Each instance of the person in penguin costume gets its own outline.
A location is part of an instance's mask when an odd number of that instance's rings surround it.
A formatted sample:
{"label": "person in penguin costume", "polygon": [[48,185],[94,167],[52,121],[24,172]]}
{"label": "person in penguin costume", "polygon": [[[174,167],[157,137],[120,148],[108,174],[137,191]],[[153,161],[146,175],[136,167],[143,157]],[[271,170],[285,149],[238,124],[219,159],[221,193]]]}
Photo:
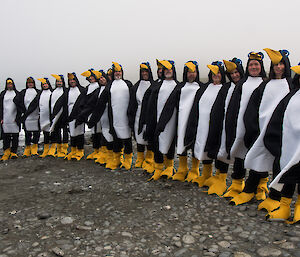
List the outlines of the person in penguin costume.
{"label": "person in penguin costume", "polygon": [[[101,73],[98,71],[93,69],[89,69],[91,70],[86,71],[81,74],[82,76],[86,77],[86,80],[90,83],[87,87],[86,95],[86,99],[81,111],[77,117],[75,123],[75,127],[80,126],[84,123],[87,123],[89,118],[94,110],[94,109],[96,105],[99,93],[99,80]],[[87,156],[86,160],[95,160],[100,156],[101,138],[101,129],[100,122],[94,125],[96,126],[91,127],[92,136],[93,152]]]}
{"label": "person in penguin costume", "polygon": [[48,78],[40,78],[38,79],[41,83],[41,90],[38,96],[39,118],[39,126],[41,131],[42,131],[44,139],[43,145],[43,152],[40,156],[41,158],[45,158],[48,154],[50,147],[50,128],[51,124],[50,113],[50,100],[52,92],[52,88]]}
{"label": "person in penguin costume", "polygon": [[193,183],[197,183],[199,187],[203,187],[206,180],[208,180],[212,175],[212,167],[213,159],[209,158],[205,149],[207,138],[209,132],[210,116],[211,110],[216,99],[218,95],[221,90],[228,91],[228,86],[225,85],[226,80],[224,68],[222,62],[217,61],[207,66],[210,70],[208,77],[209,81],[197,91],[194,100],[189,116],[186,131],[185,130],[184,145],[187,147],[192,146],[194,153],[195,158],[203,163],[203,167],[201,176],[195,177],[192,181]]}
{"label": "person in penguin costume", "polygon": [[210,122],[209,131],[205,148],[207,152],[208,157],[216,160],[216,174],[205,181],[204,185],[210,186],[209,187],[208,193],[211,194],[215,193],[219,196],[223,195],[227,188],[226,184],[226,180],[229,164],[233,162],[227,159],[228,154],[226,150],[226,139],[225,122],[228,105],[235,87],[244,76],[244,71],[241,60],[234,57],[231,61],[223,60],[226,68],[226,74],[230,82],[227,83],[220,91],[212,108],[210,115]]}
{"label": "person in penguin costume", "polygon": [[[167,122],[170,120],[174,110],[177,110],[177,120],[175,126],[177,129],[177,153],[179,156],[179,166],[177,171],[172,177],[173,180],[184,181],[190,181],[198,176],[199,176],[199,161],[193,157],[192,160],[192,167],[190,172],[187,163],[187,150],[184,144],[184,139],[185,133],[187,126],[188,118],[191,110],[195,95],[198,89],[203,86],[199,79],[199,74],[198,63],[195,61],[189,61],[185,63],[183,73],[183,82],[178,85],[172,93],[168,100],[160,117],[161,121]],[[187,178],[186,177],[189,172],[189,174]]]}
{"label": "person in penguin costume", "polygon": [[[99,117],[99,121],[96,122],[100,122],[101,130],[101,145],[99,153],[99,157],[94,162],[102,165],[105,165],[105,167],[110,169],[110,166],[113,165],[113,137],[111,133],[110,132],[110,126],[108,112],[108,105],[107,103],[104,111],[101,117]],[[99,70],[100,74],[99,83],[100,88],[98,90],[98,99],[96,105],[101,98],[105,88],[108,84],[110,81],[108,77],[103,70]],[[95,107],[94,112],[98,111]]]}
{"label": "person in penguin costume", "polygon": [[0,94],[0,121],[2,129],[3,146],[3,150],[4,154],[0,160],[5,161],[9,159],[14,159],[18,157],[17,153],[19,141],[19,135],[21,119],[21,113],[17,107],[14,101],[15,97],[18,97],[19,92],[16,89],[14,82],[11,78],[7,78],[5,88]]}
{"label": "person in penguin costume", "polygon": [[[292,82],[295,89],[290,92],[287,96],[280,101],[273,114],[267,127],[264,138],[264,144],[269,151],[274,157],[274,162],[273,177],[275,177],[270,185],[270,193],[272,189],[280,193],[280,201],[279,208],[268,212],[266,218],[271,221],[276,220],[282,220],[292,224],[300,222],[300,147],[299,149],[300,143],[299,139],[300,134],[299,125],[299,119],[300,97],[300,93],[299,89],[300,85],[300,62],[299,65],[290,68],[296,73]],[[290,207],[296,186],[298,189],[298,194],[295,206],[293,222],[286,221],[291,217],[291,207]]]}
{"label": "person in penguin costume", "polygon": [[156,58],[157,70],[157,80],[154,81],[156,82],[160,82],[162,79],[162,75],[163,67],[159,60],[157,59]]}
{"label": "person in penguin costume", "polygon": [[32,77],[28,77],[26,81],[26,89],[23,89],[14,100],[18,107],[20,112],[22,113],[21,122],[23,126],[25,133],[25,147],[23,157],[36,156],[38,155],[38,143],[40,136],[39,119],[38,102],[39,90],[36,89],[35,81]]}
{"label": "person in penguin costume", "polygon": [[145,107],[144,96],[149,95],[148,93],[151,89],[151,85],[153,85],[153,78],[151,68],[149,62],[145,62],[140,64],[139,80],[131,89],[130,96],[130,100],[128,112],[129,119],[129,123],[132,131],[133,131],[134,137],[137,143],[137,158],[135,164],[135,168],[142,168],[143,164],[145,160],[144,152],[147,145],[146,159],[152,160],[153,156],[153,150],[146,140],[144,138],[145,124],[141,125],[145,119],[145,117],[140,115],[147,113],[141,109]]}
{"label": "person in penguin costume", "polygon": [[245,146],[244,140],[245,128],[243,117],[251,95],[256,88],[262,83],[266,76],[263,63],[264,54],[260,52],[253,52],[253,51],[248,54],[248,59],[244,78],[239,81],[235,87],[228,105],[225,121],[226,141],[226,152],[229,153],[227,159],[230,160],[232,159],[234,163],[232,176],[232,184],[226,193],[226,197],[235,197],[244,190],[244,180],[246,172],[244,165],[244,159],[248,150]]}
{"label": "person in penguin costume", "polygon": [[[172,177],[174,172],[174,161],[176,133],[177,112],[176,108],[170,115],[164,115],[163,113],[169,101],[174,101],[174,97],[177,93],[179,83],[176,78],[176,71],[174,62],[170,60],[159,61],[163,67],[162,74],[162,78],[160,82],[157,82],[152,90],[147,109],[146,136],[149,142],[152,142],[154,151],[154,174],[148,181],[157,180],[162,176]],[[162,117],[167,117],[167,120],[166,120]]]}
{"label": "person in penguin costume", "polygon": [[268,48],[264,49],[267,53],[271,60],[271,64],[269,78],[265,81],[261,83],[259,87],[254,90],[249,100],[244,116],[245,133],[244,138],[245,147],[249,150],[245,157],[245,168],[250,169],[248,178],[245,183],[245,187],[242,192],[231,200],[231,204],[236,204],[236,205],[250,201],[255,195],[257,200],[266,200],[259,205],[258,209],[278,208],[279,202],[274,199],[275,192],[271,192],[272,198],[266,199],[266,193],[268,193],[268,189],[267,185],[268,179],[268,171],[271,171],[273,166],[274,158],[265,147],[263,140],[267,125],[275,108],[281,100],[283,98],[289,93],[292,88],[291,78],[290,63],[288,57],[288,51],[284,50],[276,51]]}
{"label": "person in penguin costume", "polygon": [[[89,122],[89,126],[94,125],[102,116],[107,106],[108,109],[108,114],[110,126],[110,132],[113,136],[113,160],[109,163],[108,167],[113,170],[123,167],[127,170],[131,169],[132,161],[132,151],[131,130],[129,124],[129,117],[128,113],[130,98],[130,91],[132,86],[131,82],[123,78],[124,74],[122,66],[118,62],[113,62],[112,69],[112,81],[107,85],[103,91],[103,96],[100,97],[94,112],[91,117]],[[121,158],[122,153],[121,152],[124,146],[124,157]]]}
{"label": "person in penguin costume", "polygon": [[[50,128],[51,136],[51,146],[48,152],[48,156],[63,158],[66,156],[68,147],[68,141],[67,118],[68,113],[67,102],[67,90],[65,84],[64,75],[50,74],[56,79],[55,84],[55,88],[51,95],[50,102],[50,112],[51,124]],[[63,133],[63,139],[62,136],[62,131]],[[55,153],[57,149],[57,154]]]}
{"label": "person in penguin costume", "polygon": [[79,114],[85,102],[86,93],[86,89],[81,86],[75,72],[72,73],[68,73],[68,84],[67,95],[68,117],[68,121],[70,136],[71,152],[66,155],[65,159],[69,160],[74,159],[78,161],[82,159],[84,155],[84,133],[85,131],[84,124],[78,125],[80,126],[75,127],[76,118]]}

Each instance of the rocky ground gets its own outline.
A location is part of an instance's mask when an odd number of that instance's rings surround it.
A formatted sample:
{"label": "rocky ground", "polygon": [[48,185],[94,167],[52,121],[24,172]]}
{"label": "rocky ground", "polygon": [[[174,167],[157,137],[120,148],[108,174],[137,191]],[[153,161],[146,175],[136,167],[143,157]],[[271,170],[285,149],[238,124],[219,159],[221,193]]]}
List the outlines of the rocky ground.
{"label": "rocky ground", "polygon": [[138,169],[130,171],[108,171],[90,161],[83,160],[79,162],[49,158],[43,159],[35,158],[19,159],[0,164],[0,257],[36,256],[40,257],[53,256],[191,256],[247,257],[252,256],[300,256],[300,225],[290,225],[268,222],[264,220],[265,213],[256,210],[258,202],[236,207],[229,206],[227,200],[214,196],[209,196],[196,186],[191,184],[161,179],[155,182],[147,182],[149,175]]}

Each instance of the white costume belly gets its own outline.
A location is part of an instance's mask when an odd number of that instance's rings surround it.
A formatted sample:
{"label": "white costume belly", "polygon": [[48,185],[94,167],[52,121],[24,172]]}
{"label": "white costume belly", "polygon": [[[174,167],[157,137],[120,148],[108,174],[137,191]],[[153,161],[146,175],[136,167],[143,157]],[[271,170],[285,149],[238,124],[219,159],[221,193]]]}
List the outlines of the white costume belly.
{"label": "white costume belly", "polygon": [[[25,126],[26,130],[31,131],[39,131],[39,114],[38,107],[29,115],[28,116],[25,121]],[[24,100],[24,104],[27,111],[28,109],[28,108],[31,102],[33,101],[37,94],[36,90],[33,88],[28,88],[25,93]]]}
{"label": "white costume belly", "polygon": [[207,154],[204,150],[206,144],[209,128],[209,124],[211,109],[214,103],[218,93],[222,86],[221,84],[219,85],[215,85],[211,83],[204,92],[202,96],[199,101],[199,117],[195,143],[194,150],[195,157],[199,160],[210,160],[210,159],[207,155]]}
{"label": "white costume belly", "polygon": [[[70,115],[77,100],[80,95],[80,91],[78,87],[70,87],[68,94],[68,115]],[[70,134],[71,137],[76,137],[76,136],[84,134],[84,124],[80,124],[79,126],[75,127],[75,124],[76,120],[72,120],[74,121],[69,122],[69,126]]]}
{"label": "white costume belly", "polygon": [[249,150],[245,158],[245,168],[251,169],[263,172],[271,170],[273,166],[274,158],[271,154],[265,147],[263,140],[267,126],[275,108],[282,99],[284,97],[290,92],[288,83],[286,79],[274,79],[267,83],[264,91],[259,109],[259,125],[260,133],[253,145]]}
{"label": "white costume belly", "polygon": [[39,114],[40,118],[39,121],[40,123],[40,127],[42,131],[49,132],[50,130],[50,123],[51,125],[50,116],[50,99],[51,93],[50,89],[46,90],[43,90],[40,96],[39,103]]}
{"label": "white costume belly", "polygon": [[177,154],[182,154],[185,150],[184,142],[184,138],[186,133],[187,124],[190,112],[194,101],[195,95],[198,89],[200,88],[198,83],[195,82],[191,83],[187,82],[183,88],[182,87],[180,96],[179,105],[178,116],[177,137]]}
{"label": "white costume belly", "polygon": [[[51,99],[51,113],[53,112],[55,105],[58,100],[63,94],[64,92],[62,87],[58,87],[52,92]],[[50,128],[50,132],[53,132],[56,124],[60,117],[63,111],[63,109],[61,109],[56,115],[52,121],[50,122],[52,123]]]}
{"label": "white costume belly", "polygon": [[236,135],[236,137],[231,149],[230,154],[231,158],[239,158],[244,159],[246,155],[247,151],[247,149],[244,143],[245,127],[243,119],[246,108],[248,104],[250,98],[253,92],[263,81],[261,77],[248,77],[247,82],[246,80],[242,86],[242,93],[240,103],[240,107],[237,120]]}
{"label": "white costume belly", "polygon": [[3,122],[2,126],[4,134],[5,133],[19,133],[19,127],[15,121],[17,113],[17,108],[13,100],[16,95],[15,91],[11,90],[7,90],[4,96],[3,103]]}

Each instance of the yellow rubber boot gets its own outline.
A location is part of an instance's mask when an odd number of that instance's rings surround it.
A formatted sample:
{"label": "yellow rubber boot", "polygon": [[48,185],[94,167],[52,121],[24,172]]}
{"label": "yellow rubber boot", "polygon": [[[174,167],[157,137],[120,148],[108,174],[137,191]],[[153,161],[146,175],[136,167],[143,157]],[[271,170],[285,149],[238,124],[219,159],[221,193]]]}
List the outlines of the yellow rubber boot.
{"label": "yellow rubber boot", "polygon": [[121,167],[127,169],[125,170],[130,170],[132,165],[132,158],[133,154],[132,153],[130,154],[124,154],[123,162],[122,163]]}
{"label": "yellow rubber boot", "polygon": [[288,220],[291,214],[290,203],[291,205],[292,198],[281,197],[279,209],[275,210],[271,212],[266,215],[266,219],[272,221],[283,221]]}
{"label": "yellow rubber boot", "polygon": [[186,176],[188,172],[187,157],[188,156],[179,156],[179,166],[177,172],[172,177],[173,180],[176,180],[184,182]]}
{"label": "yellow rubber boot", "polygon": [[221,170],[217,169],[215,175],[210,177],[211,178],[209,178],[204,182],[204,186],[210,187],[213,183],[217,180],[220,173],[220,171]]}
{"label": "yellow rubber boot", "polygon": [[269,192],[267,184],[268,180],[268,178],[261,178],[259,182],[259,184],[257,188],[256,199],[259,200],[265,200],[266,198],[266,193],[268,193]]}
{"label": "yellow rubber boot", "polygon": [[34,156],[38,156],[38,144],[33,144],[31,147],[31,155]]}
{"label": "yellow rubber boot", "polygon": [[10,158],[10,154],[11,154],[10,148],[9,148],[5,150],[3,155],[1,159],[0,160],[1,161],[5,161],[9,159]]}
{"label": "yellow rubber boot", "polygon": [[47,156],[50,148],[50,145],[48,144],[44,144],[44,148],[43,153],[38,157],[45,158]]}
{"label": "yellow rubber boot", "polygon": [[232,199],[231,198],[230,205],[240,205],[248,202],[252,200],[255,195],[254,193],[250,193],[242,192],[236,196]]}
{"label": "yellow rubber boot", "polygon": [[90,154],[88,155],[86,159],[88,160],[92,160],[96,157],[94,157],[98,152],[99,150],[98,149],[94,149],[94,151]]}
{"label": "yellow rubber boot", "polygon": [[212,164],[203,164],[203,168],[201,176],[198,177],[192,180],[193,183],[197,183],[199,187],[203,187],[204,186],[204,182],[209,178],[212,176]]}
{"label": "yellow rubber boot", "polygon": [[149,179],[148,180],[148,181],[155,180],[155,181],[159,179],[161,176],[161,174],[163,171],[164,164],[162,163],[154,163],[154,172],[153,176]]}
{"label": "yellow rubber boot", "polygon": [[149,150],[147,150],[146,153],[145,159],[142,165],[142,168],[149,173],[150,173],[150,174],[154,172],[154,155],[153,151]]}
{"label": "yellow rubber boot", "polygon": [[121,152],[116,152],[118,153],[113,152],[113,162],[111,166],[112,171],[113,170],[117,170],[116,169],[120,168],[121,162]]}
{"label": "yellow rubber boot", "polygon": [[52,143],[47,155],[48,156],[56,157],[56,152],[57,144],[56,143]]}
{"label": "yellow rubber boot", "polygon": [[75,147],[71,147],[71,149],[70,153],[69,153],[63,158],[68,160],[70,161],[74,156],[75,156],[77,152],[77,148]]}
{"label": "yellow rubber boot", "polygon": [[263,209],[267,211],[268,213],[271,212],[276,209],[280,207],[280,201],[272,199],[269,197],[266,199],[258,205],[258,210],[263,210]]}
{"label": "yellow rubber boot", "polygon": [[31,155],[31,146],[29,145],[25,147],[24,152],[22,156],[23,157],[30,157]]}
{"label": "yellow rubber boot", "polygon": [[144,160],[144,152],[137,152],[137,158],[135,164],[135,168],[141,168],[143,164]]}
{"label": "yellow rubber boot", "polygon": [[208,194],[217,194],[218,196],[222,196],[226,190],[227,187],[226,184],[227,173],[220,173],[216,179],[213,183],[209,188],[208,190]]}
{"label": "yellow rubber boot", "polygon": [[164,161],[165,169],[161,174],[161,176],[167,176],[168,179],[172,177],[173,176],[173,172],[174,170],[177,171],[174,168],[174,160],[171,160],[167,158],[166,157]]}
{"label": "yellow rubber boot", "polygon": [[245,184],[244,179],[232,179],[232,183],[230,187],[228,188],[226,193],[222,196],[225,197],[234,197],[241,193],[243,190],[245,186]]}
{"label": "yellow rubber boot", "polygon": [[108,151],[106,146],[102,146],[99,151],[99,154],[95,156],[99,156],[98,157],[95,161],[95,163],[100,163],[98,164],[104,165],[106,163],[106,159],[107,151]]}
{"label": "yellow rubber boot", "polygon": [[11,152],[10,155],[10,159],[17,159],[18,157],[19,156],[15,153]]}
{"label": "yellow rubber boot", "polygon": [[98,149],[98,150],[96,154],[95,153],[94,158],[95,160],[101,157],[102,158],[104,154],[104,147],[103,146],[99,148]]}
{"label": "yellow rubber boot", "polygon": [[63,144],[57,144],[57,157],[60,158],[64,158],[65,156],[65,154],[63,150]]}
{"label": "yellow rubber boot", "polygon": [[111,150],[107,150],[106,159],[106,164],[105,168],[110,169],[112,169],[112,165],[114,164],[114,160],[113,151]]}
{"label": "yellow rubber boot", "polygon": [[65,156],[68,154],[68,143],[63,143],[62,146],[62,151]]}
{"label": "yellow rubber boot", "polygon": [[76,147],[76,154],[72,156],[72,159],[77,159],[75,160],[80,161],[84,156],[84,149],[77,149]]}
{"label": "yellow rubber boot", "polygon": [[198,177],[199,177],[199,169],[200,161],[193,157],[192,160],[192,165],[191,169],[188,173],[188,175],[186,179],[185,180],[185,181],[190,182],[194,179]]}

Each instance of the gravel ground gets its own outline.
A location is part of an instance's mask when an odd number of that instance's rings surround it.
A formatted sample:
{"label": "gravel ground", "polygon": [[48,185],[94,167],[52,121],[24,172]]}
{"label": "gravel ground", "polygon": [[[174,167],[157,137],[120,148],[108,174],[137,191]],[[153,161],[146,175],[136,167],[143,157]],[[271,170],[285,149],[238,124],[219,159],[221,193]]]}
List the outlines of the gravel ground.
{"label": "gravel ground", "polygon": [[91,161],[68,161],[50,158],[42,159],[32,158],[12,160],[0,164],[0,257],[36,256],[40,257],[53,256],[191,256],[247,257],[252,256],[300,256],[300,225],[290,225],[265,221],[264,217],[266,213],[256,210],[258,202],[254,201],[246,205],[235,207],[229,206],[227,200],[214,196],[209,196],[196,186],[192,184],[161,179],[155,182],[146,182],[150,176],[139,169],[128,171],[109,171]]}

